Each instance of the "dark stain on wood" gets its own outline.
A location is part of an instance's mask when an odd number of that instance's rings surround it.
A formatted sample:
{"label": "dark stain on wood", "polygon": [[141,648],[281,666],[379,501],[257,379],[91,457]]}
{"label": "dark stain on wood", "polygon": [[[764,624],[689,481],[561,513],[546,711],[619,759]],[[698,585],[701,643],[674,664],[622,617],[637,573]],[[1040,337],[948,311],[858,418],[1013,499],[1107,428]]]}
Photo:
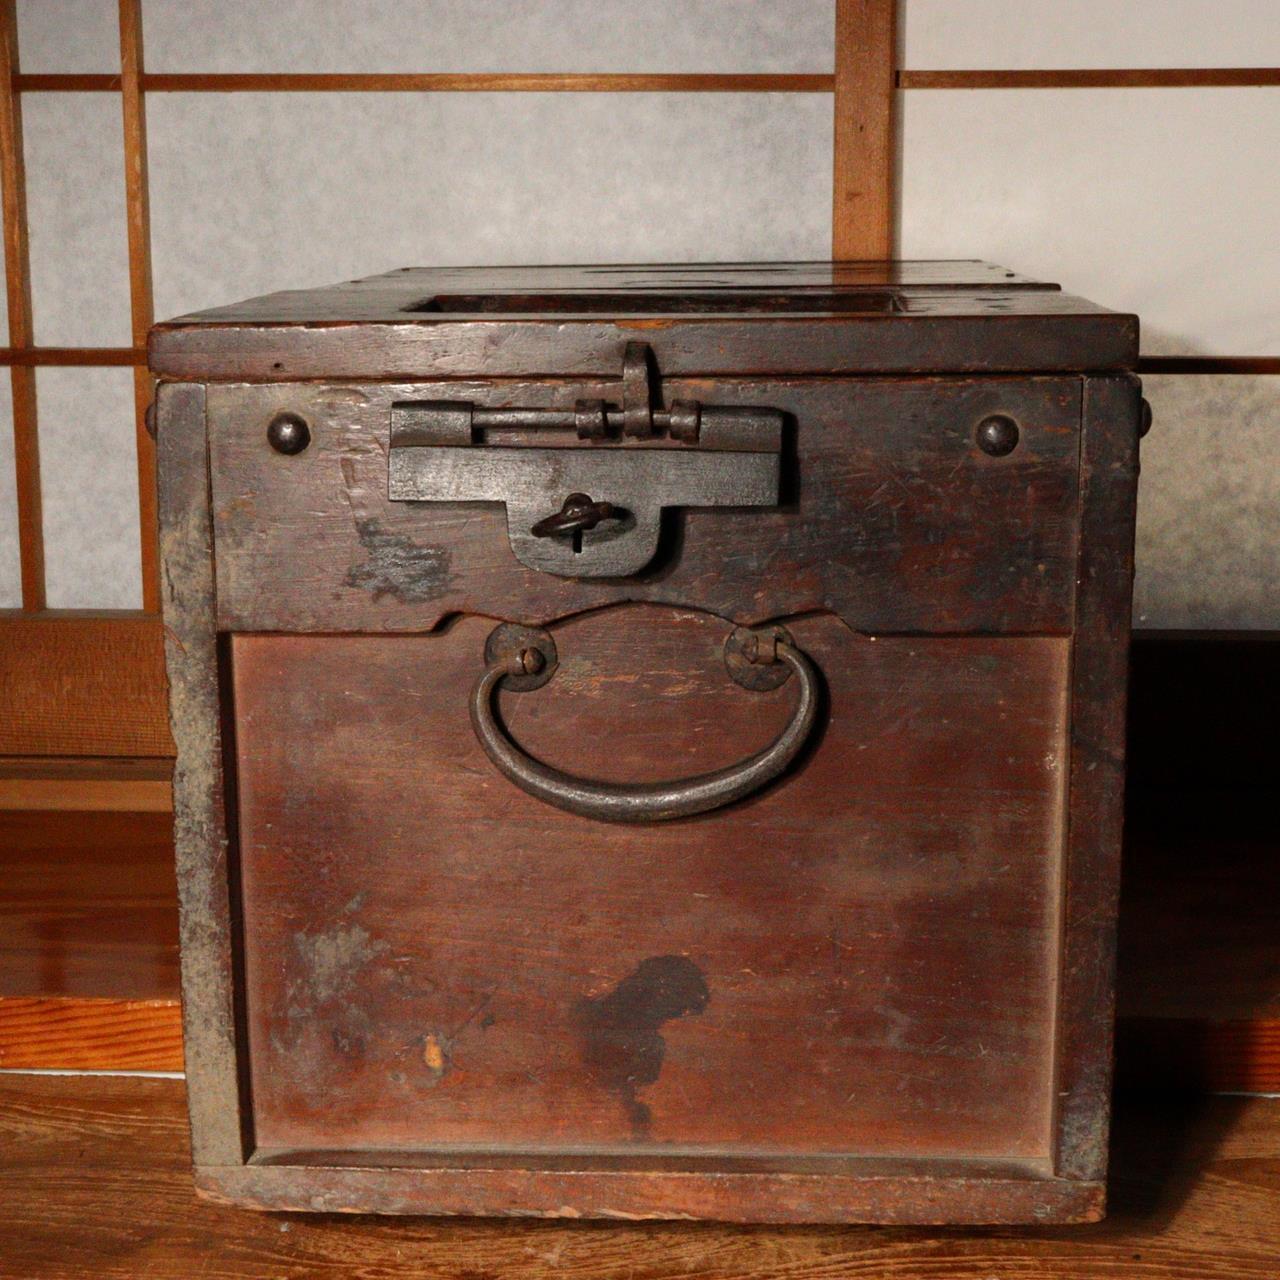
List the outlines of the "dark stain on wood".
{"label": "dark stain on wood", "polygon": [[667,1048],[659,1029],[669,1021],[705,1011],[711,994],[701,970],[684,955],[648,957],[606,994],[581,1000],[575,1013],[581,1031],[583,1060],[594,1081],[620,1097],[634,1137],[648,1138],[652,1119],[651,1108],[638,1097],[640,1089],[658,1080]]}
{"label": "dark stain on wood", "polygon": [[421,545],[404,536],[388,532],[377,520],[359,519],[355,525],[360,544],[368,555],[366,560],[349,568],[345,581],[348,586],[370,592],[375,601],[389,595],[403,603],[418,603],[440,599],[453,587],[454,579],[451,570],[451,553],[442,546]]}

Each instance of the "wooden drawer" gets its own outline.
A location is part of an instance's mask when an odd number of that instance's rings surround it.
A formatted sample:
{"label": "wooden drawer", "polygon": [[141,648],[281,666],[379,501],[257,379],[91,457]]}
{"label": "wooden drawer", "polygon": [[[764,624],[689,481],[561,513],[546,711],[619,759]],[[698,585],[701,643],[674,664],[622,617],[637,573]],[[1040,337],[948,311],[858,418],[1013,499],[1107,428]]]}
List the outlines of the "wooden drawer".
{"label": "wooden drawer", "polygon": [[[431,1157],[493,1150],[637,1157],[821,1159],[836,1170],[871,1159],[982,1159],[1046,1171],[1050,1160],[1069,643],[1061,638],[863,638],[829,614],[793,622],[792,637],[824,676],[823,730],[802,764],[774,786],[690,823],[604,823],[569,814],[517,789],[491,767],[469,726],[466,700],[491,622],[468,617],[431,636],[239,636],[232,642],[248,1043],[257,1145],[271,1159],[333,1149],[364,1165],[393,1150]],[[622,785],[728,767],[778,735],[796,700],[793,687],[750,693],[727,679],[720,654],[725,625],[714,616],[646,604],[583,614],[554,629],[561,667],[543,690],[499,696],[510,735],[547,765]]]}
{"label": "wooden drawer", "polygon": [[[1075,573],[1081,386],[1078,376],[1010,379],[667,381],[663,389],[668,399],[774,407],[785,412],[781,505],[747,510],[668,510],[655,560],[639,574],[608,581],[556,577],[525,568],[511,552],[504,509],[498,504],[396,502],[387,498],[390,408],[395,402],[468,401],[483,405],[572,406],[578,399],[616,394],[606,383],[543,381],[339,385],[285,384],[212,386],[208,400],[219,622],[227,630],[419,631],[454,613],[477,613],[537,623],[622,599],[695,605],[745,623],[816,609],[832,609],[857,630],[894,632],[1066,632],[1070,626]],[[285,411],[308,422],[312,444],[297,456],[282,456],[267,444],[267,425]],[[1008,456],[988,456],[974,439],[979,423],[995,414],[1017,423],[1019,444]]]}

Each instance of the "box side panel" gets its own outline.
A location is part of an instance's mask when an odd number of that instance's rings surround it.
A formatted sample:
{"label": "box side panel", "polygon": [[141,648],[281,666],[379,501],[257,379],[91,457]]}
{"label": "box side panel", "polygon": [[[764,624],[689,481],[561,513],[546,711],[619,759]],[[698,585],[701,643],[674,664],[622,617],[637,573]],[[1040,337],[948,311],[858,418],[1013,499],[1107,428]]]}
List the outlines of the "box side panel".
{"label": "box side panel", "polygon": [[185,1058],[195,1163],[225,1164],[240,1161],[245,1151],[235,1032],[232,927],[214,591],[212,523],[210,518],[204,388],[198,385],[162,384],[157,393],[159,518],[161,527],[162,597],[172,733],[176,748],[173,785],[179,899]]}
{"label": "box side panel", "polygon": [[1080,553],[1071,681],[1070,745],[1071,755],[1060,1001],[1056,1170],[1061,1177],[1101,1180],[1106,1170],[1111,1083],[1116,932],[1123,807],[1125,728],[1141,390],[1137,378],[1126,376],[1088,378],[1085,382],[1081,463]]}

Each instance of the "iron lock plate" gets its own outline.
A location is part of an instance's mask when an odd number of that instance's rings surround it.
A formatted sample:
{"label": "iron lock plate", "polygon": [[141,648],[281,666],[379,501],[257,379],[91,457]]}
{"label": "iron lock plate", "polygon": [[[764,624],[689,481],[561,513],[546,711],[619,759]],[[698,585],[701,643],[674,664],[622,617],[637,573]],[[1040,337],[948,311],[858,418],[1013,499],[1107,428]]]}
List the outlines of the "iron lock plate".
{"label": "iron lock plate", "polygon": [[[570,409],[489,408],[462,401],[408,401],[392,404],[388,496],[394,501],[503,503],[506,509],[509,542],[516,559],[531,569],[569,578],[625,577],[641,571],[656,555],[663,511],[668,508],[765,507],[778,505],[783,414],[778,409],[675,402],[668,408],[653,408],[649,354],[644,344],[631,343],[625,351],[621,408],[602,401],[580,401]],[[577,444],[524,443],[542,432],[576,433]],[[504,443],[488,443],[486,432],[501,429]]]}

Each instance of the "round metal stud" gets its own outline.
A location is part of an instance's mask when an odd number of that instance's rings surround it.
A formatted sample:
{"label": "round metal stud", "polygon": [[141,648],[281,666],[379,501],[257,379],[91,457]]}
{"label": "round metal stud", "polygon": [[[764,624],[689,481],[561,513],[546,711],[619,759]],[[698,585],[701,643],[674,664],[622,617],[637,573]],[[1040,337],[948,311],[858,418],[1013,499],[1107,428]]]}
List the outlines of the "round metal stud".
{"label": "round metal stud", "polygon": [[279,453],[289,456],[298,454],[307,448],[311,440],[310,428],[302,417],[293,412],[281,412],[273,418],[267,428],[267,439],[272,448]]}
{"label": "round metal stud", "polygon": [[1148,401],[1145,397],[1141,399],[1140,414],[1138,433],[1139,438],[1145,437],[1151,429],[1153,419],[1152,408]]}
{"label": "round metal stud", "polygon": [[1015,421],[1006,415],[996,414],[984,418],[978,425],[976,431],[976,441],[983,452],[994,457],[1001,457],[1009,454],[1017,447],[1020,437],[1020,431]]}

